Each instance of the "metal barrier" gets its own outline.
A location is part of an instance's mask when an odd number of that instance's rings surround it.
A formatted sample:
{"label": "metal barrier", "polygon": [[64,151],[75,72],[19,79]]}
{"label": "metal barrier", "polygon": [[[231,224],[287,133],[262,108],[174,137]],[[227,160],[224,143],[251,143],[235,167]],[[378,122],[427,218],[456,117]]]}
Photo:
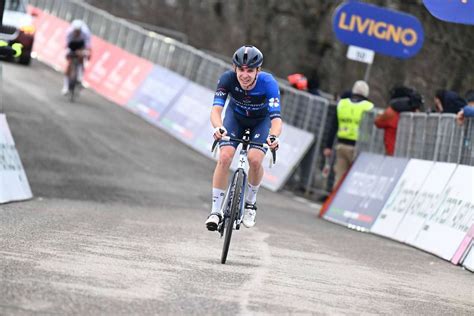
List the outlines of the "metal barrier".
{"label": "metal barrier", "polygon": [[[214,90],[220,75],[226,70],[231,69],[231,65],[194,48],[168,37],[146,30],[123,19],[115,17],[106,12],[81,1],[73,0],[31,0],[30,4],[67,21],[82,19],[90,28],[92,33],[121,48],[175,72],[205,87]],[[304,163],[299,166],[295,173],[300,175],[299,180],[308,192],[311,187],[320,185],[315,180],[321,172],[317,167],[321,159],[321,150],[324,131],[326,126],[329,101],[327,99],[294,89],[283,81],[279,79],[282,102],[282,115],[284,122],[312,133],[315,137],[315,141],[310,151],[304,159]]]}
{"label": "metal barrier", "polygon": [[467,119],[465,126],[459,126],[456,122],[454,114],[432,114],[405,112],[400,114],[400,118],[397,131],[397,135],[395,151],[395,156],[399,157],[416,158],[437,161],[467,164],[472,165],[474,161],[472,157],[472,149],[470,139],[472,132],[472,119]]}
{"label": "metal barrier", "polygon": [[[469,165],[474,165],[474,148],[473,144],[474,128],[474,118],[467,118],[464,126],[460,126],[455,122],[456,114],[450,114],[402,112],[400,116],[397,130],[395,150],[394,156],[409,158],[415,158],[434,161],[458,163]],[[383,145],[383,129],[377,129],[373,122],[377,114],[374,110],[366,113],[361,122],[359,133],[359,139],[356,146],[357,152],[367,151],[380,154],[385,152]]]}
{"label": "metal barrier", "polygon": [[461,158],[459,163],[462,164],[474,166],[474,118],[470,118],[466,120],[464,130],[464,136],[461,145]]}
{"label": "metal barrier", "polygon": [[375,118],[381,111],[377,109],[373,110],[365,113],[361,121],[359,129],[359,134],[358,139],[356,145],[356,154],[364,151],[381,154],[385,153],[384,143],[383,136],[383,130],[374,127],[374,122]]}

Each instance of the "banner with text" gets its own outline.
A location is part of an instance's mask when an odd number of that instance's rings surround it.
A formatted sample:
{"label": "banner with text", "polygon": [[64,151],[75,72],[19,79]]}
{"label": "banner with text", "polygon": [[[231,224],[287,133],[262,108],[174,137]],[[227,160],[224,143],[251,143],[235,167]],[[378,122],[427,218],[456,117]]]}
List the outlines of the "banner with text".
{"label": "banner with text", "polygon": [[430,172],[414,200],[410,205],[395,232],[393,238],[397,240],[408,244],[413,245],[419,232],[423,229],[424,224],[432,215],[436,210],[442,201],[442,194],[451,177],[455,170],[457,165],[452,163],[439,162],[435,162],[430,171]]}
{"label": "banner with text", "polygon": [[145,80],[144,80],[126,106],[128,108],[132,111],[153,124],[158,124],[160,118],[174,102],[183,91],[189,81],[180,75],[160,66],[155,65],[153,69]]}
{"label": "banner with text", "polygon": [[441,195],[442,199],[436,210],[425,223],[414,241],[413,245],[426,251],[430,252],[447,260],[451,260],[466,234],[470,228],[474,223],[474,167],[463,165],[458,165],[452,177]]}
{"label": "banner with text", "polygon": [[7,122],[5,114],[0,114],[0,203],[29,199],[33,196],[24,170],[20,158],[16,149],[14,141]]}
{"label": "banner with text", "polygon": [[411,159],[408,163],[398,182],[371,229],[371,232],[377,234],[387,237],[394,238],[395,232],[410,206],[418,194],[428,175],[434,163],[430,161]]}
{"label": "banner with text", "polygon": [[369,230],[376,219],[405,168],[409,159],[391,157],[363,152],[356,159],[333,200],[323,218],[353,228],[365,231]]}

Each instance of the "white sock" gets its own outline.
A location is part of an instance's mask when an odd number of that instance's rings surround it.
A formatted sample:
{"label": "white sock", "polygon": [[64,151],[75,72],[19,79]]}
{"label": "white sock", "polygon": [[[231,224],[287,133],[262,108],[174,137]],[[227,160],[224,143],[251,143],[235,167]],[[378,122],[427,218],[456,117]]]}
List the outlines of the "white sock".
{"label": "white sock", "polygon": [[260,185],[254,186],[249,183],[247,185],[247,189],[246,202],[251,204],[255,204],[256,202],[257,195]]}
{"label": "white sock", "polygon": [[63,85],[64,83],[63,87],[68,88],[69,86],[69,80],[67,76],[64,77]]}
{"label": "white sock", "polygon": [[222,190],[217,188],[213,188],[212,191],[212,213],[218,213],[220,212],[223,201],[225,194],[225,190]]}

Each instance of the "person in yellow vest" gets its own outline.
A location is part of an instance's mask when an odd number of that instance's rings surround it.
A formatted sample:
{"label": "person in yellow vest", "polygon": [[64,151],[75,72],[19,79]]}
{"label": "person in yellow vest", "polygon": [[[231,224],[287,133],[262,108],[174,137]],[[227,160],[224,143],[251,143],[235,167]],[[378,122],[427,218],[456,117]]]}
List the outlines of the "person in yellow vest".
{"label": "person in yellow vest", "polygon": [[359,125],[364,113],[373,109],[374,104],[367,99],[369,95],[369,86],[365,81],[359,80],[354,83],[350,97],[343,98],[338,102],[336,114],[330,127],[329,134],[323,154],[328,158],[332,153],[332,148],[337,133],[336,154],[336,160],[334,168],[335,176],[334,187],[339,182],[341,178],[349,168],[355,157],[355,145],[358,138]]}
{"label": "person in yellow vest", "polygon": [[22,52],[23,45],[20,43],[15,43],[11,45],[9,45],[7,41],[1,40],[0,41],[0,54],[1,56],[10,57],[16,57],[14,58],[21,56]]}

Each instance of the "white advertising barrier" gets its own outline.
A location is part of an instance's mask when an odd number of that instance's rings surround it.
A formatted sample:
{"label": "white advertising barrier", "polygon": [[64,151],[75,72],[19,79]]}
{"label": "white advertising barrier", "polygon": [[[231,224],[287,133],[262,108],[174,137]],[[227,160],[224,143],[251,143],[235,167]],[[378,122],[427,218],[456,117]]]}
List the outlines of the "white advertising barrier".
{"label": "white advertising barrier", "polygon": [[431,169],[434,163],[435,162],[416,159],[411,159],[408,163],[403,173],[397,183],[395,187],[370,230],[373,233],[394,239],[396,230],[416,196],[417,196]]}
{"label": "white advertising barrier", "polygon": [[424,224],[433,214],[441,203],[443,198],[442,194],[450,180],[455,170],[457,165],[453,163],[435,162],[428,175],[418,194],[407,210],[402,220],[396,229],[393,239],[413,245],[419,232],[422,230]]}
{"label": "white advertising barrier", "polygon": [[32,198],[32,193],[18,153],[5,116],[4,114],[0,114],[0,203],[22,200]]}
{"label": "white advertising barrier", "polygon": [[471,246],[467,253],[466,257],[465,258],[462,263],[463,266],[467,269],[472,272],[474,272],[474,246],[472,243]]}
{"label": "white advertising barrier", "polygon": [[458,165],[451,179],[442,194],[442,200],[435,212],[431,216],[423,225],[422,229],[414,241],[413,245],[419,248],[432,253],[446,260],[451,260],[472,224],[474,224],[474,167],[463,165]]}

